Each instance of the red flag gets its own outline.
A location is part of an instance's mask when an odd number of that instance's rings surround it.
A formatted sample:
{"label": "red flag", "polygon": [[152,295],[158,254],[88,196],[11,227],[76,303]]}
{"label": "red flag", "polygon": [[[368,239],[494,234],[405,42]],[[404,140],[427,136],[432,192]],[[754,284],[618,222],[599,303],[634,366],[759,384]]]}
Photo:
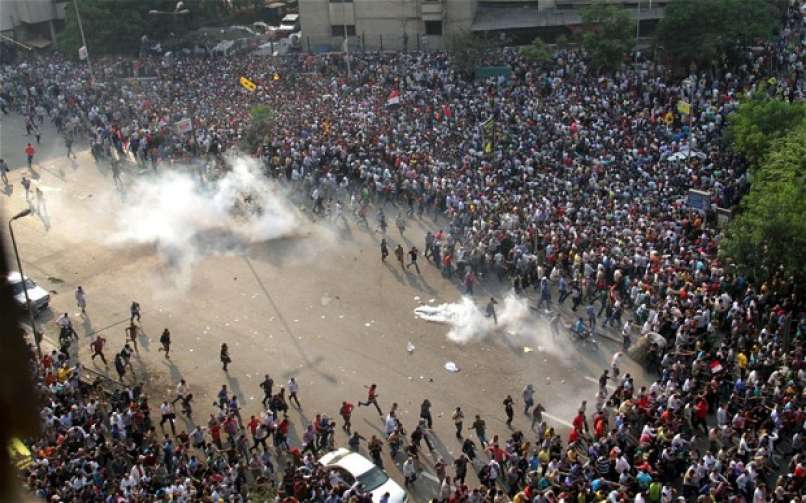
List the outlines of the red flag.
{"label": "red flag", "polygon": [[393,89],[388,96],[387,101],[387,106],[399,106],[400,104],[400,95],[397,89]]}

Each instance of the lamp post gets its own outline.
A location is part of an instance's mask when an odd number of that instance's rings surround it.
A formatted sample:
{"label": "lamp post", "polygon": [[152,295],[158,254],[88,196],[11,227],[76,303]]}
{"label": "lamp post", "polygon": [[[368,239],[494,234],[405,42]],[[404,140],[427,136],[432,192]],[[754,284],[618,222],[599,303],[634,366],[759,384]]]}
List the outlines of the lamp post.
{"label": "lamp post", "polygon": [[694,101],[695,83],[692,78],[688,78],[683,81],[683,83],[689,93],[689,102],[688,125],[689,130],[688,133],[688,149],[686,161],[687,166],[690,168],[691,160],[691,153],[693,148],[694,140],[692,117],[694,110]]}
{"label": "lamp post", "polygon": [[[347,24],[347,2],[342,1],[342,13],[344,42],[343,43],[343,50],[347,68],[347,79],[349,83],[351,80],[351,64],[349,50],[349,38]],[[353,26],[355,26],[355,12],[353,9]],[[353,3],[350,3],[351,8]]]}
{"label": "lamp post", "polygon": [[41,335],[37,329],[36,322],[31,303],[27,290],[27,285],[14,235],[12,221],[28,216],[33,211],[29,208],[20,212],[8,220],[8,226],[17,265],[21,278],[24,295],[32,329],[37,352],[40,361],[42,357],[41,348]]}
{"label": "lamp post", "polygon": [[77,0],[73,0],[73,3],[76,14],[77,19],[81,37],[84,50],[87,61],[91,79],[95,80],[94,79],[91,62],[87,45],[83,28],[83,24],[80,16],[80,12],[77,4]]}

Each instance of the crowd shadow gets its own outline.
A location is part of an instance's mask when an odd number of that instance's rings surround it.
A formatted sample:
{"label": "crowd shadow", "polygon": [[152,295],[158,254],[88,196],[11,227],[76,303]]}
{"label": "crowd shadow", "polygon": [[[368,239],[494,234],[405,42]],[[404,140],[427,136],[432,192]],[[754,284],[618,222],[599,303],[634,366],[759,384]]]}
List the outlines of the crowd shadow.
{"label": "crowd shadow", "polygon": [[91,337],[95,334],[91,319],[88,314],[85,313],[80,316],[81,320],[81,326],[84,331],[84,335],[87,337]]}
{"label": "crowd shadow", "polygon": [[182,373],[174,362],[169,358],[164,358],[162,364],[167,366],[170,374],[170,378],[172,383],[178,383],[182,378]]}

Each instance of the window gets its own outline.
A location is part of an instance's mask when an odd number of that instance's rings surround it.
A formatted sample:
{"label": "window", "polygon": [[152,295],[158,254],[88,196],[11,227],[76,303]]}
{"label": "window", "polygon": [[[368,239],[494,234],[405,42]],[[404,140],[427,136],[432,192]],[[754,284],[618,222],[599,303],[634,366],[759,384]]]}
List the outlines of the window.
{"label": "window", "polygon": [[442,20],[437,21],[425,21],[425,35],[432,35],[441,36],[443,32]]}
{"label": "window", "polygon": [[355,36],[356,32],[355,25],[332,25],[331,28],[332,32],[332,36],[336,36],[343,37],[345,36],[345,27],[346,29],[346,36]]}

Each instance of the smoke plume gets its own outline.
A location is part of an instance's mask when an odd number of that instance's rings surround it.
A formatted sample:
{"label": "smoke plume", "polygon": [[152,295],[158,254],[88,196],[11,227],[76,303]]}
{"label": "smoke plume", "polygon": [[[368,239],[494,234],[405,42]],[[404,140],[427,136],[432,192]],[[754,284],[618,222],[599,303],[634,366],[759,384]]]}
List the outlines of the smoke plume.
{"label": "smoke plume", "polygon": [[432,306],[423,305],[414,309],[416,316],[426,321],[446,324],[451,327],[445,336],[450,340],[461,345],[490,338],[502,339],[509,344],[525,346],[560,356],[564,355],[561,345],[560,334],[553,334],[547,321],[533,314],[526,299],[511,292],[496,306],[497,323],[492,317],[487,317],[485,305],[477,305],[471,297],[463,296],[458,302]]}
{"label": "smoke plume", "polygon": [[167,264],[178,273],[178,283],[188,282],[191,266],[204,256],[237,252],[246,245],[291,235],[301,225],[296,213],[278,186],[261,174],[255,161],[238,157],[230,160],[233,169],[218,180],[202,184],[190,170],[167,170],[154,177],[139,177],[126,191],[126,200],[116,218],[115,231],[107,241],[114,245],[137,244],[154,245]]}

